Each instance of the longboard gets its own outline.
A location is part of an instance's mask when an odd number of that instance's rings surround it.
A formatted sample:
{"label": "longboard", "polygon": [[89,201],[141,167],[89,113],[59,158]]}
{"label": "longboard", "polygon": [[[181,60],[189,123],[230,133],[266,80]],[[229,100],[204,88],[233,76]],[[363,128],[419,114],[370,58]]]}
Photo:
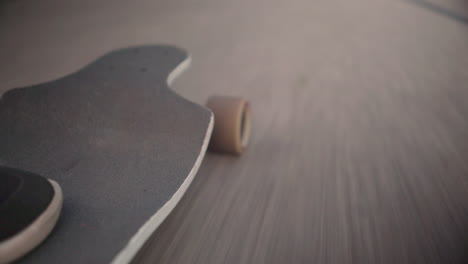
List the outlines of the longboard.
{"label": "longboard", "polygon": [[117,50],[98,59],[77,72],[51,82],[11,90],[4,94],[0,101],[0,165],[16,168],[37,173],[56,181],[62,186],[64,197],[62,214],[55,229],[43,244],[18,262],[23,263],[128,263],[148,238],[179,201],[193,179],[206,151],[213,126],[213,113],[206,108],[184,99],[169,88],[171,82],[189,63],[189,56],[183,50],[170,46],[142,46]]}

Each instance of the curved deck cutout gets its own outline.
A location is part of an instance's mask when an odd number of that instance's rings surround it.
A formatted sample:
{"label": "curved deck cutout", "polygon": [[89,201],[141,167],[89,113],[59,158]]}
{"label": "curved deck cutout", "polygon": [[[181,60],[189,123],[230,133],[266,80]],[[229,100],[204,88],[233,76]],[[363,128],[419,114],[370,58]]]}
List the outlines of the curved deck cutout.
{"label": "curved deck cutout", "polygon": [[62,215],[57,226],[49,238],[39,247],[19,262],[22,263],[127,263],[175,206],[187,189],[196,174],[205,153],[213,125],[213,117],[209,110],[185,99],[169,89],[169,84],[189,65],[189,57],[182,50],[169,46],[144,46],[122,49],[109,53],[78,71],[65,77],[45,83],[12,90],[4,94],[0,102],[0,122],[3,128],[0,132],[0,164],[35,172],[57,181],[63,187],[64,199]]}

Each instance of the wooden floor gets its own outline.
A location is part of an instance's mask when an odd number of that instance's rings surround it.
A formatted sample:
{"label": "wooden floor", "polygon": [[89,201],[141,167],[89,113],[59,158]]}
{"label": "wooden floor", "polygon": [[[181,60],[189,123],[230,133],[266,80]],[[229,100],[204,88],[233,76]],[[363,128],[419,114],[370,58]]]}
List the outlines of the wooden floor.
{"label": "wooden floor", "polygon": [[188,192],[172,214],[161,226],[134,262],[143,263],[468,263],[468,22],[468,6],[464,0],[360,0],[356,1],[334,0],[268,0],[132,1],[115,0],[93,1],[24,0],[3,2],[0,12],[0,91],[54,78],[75,70],[104,52],[122,46],[151,43],[169,43],[184,47],[192,53],[193,67],[175,83],[175,91],[201,104],[212,94],[242,95],[250,99],[253,107],[253,137],[249,150],[240,158],[209,153]]}

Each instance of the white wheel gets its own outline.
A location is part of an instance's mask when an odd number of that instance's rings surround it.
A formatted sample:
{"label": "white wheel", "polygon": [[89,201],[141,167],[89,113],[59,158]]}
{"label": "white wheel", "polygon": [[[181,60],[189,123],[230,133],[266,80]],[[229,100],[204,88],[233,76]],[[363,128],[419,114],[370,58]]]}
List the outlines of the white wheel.
{"label": "white wheel", "polygon": [[244,151],[248,144],[250,136],[251,121],[250,110],[250,106],[248,101],[242,98],[223,96],[212,96],[207,103],[207,107],[211,109],[214,115],[214,126],[209,148],[214,151],[225,152],[239,155]]}

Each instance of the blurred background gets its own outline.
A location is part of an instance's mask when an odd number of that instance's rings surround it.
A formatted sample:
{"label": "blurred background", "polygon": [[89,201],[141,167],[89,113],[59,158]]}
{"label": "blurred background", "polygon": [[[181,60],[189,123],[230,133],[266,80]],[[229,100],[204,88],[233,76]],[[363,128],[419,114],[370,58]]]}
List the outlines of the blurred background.
{"label": "blurred background", "polygon": [[148,242],[134,263],[468,263],[468,2],[464,0],[234,0],[80,0],[2,0],[0,6],[0,92],[57,78],[77,70],[101,55],[117,48],[143,44],[173,44],[192,54],[193,66],[174,83],[174,91],[202,105],[213,94],[236,95],[250,99],[253,110],[253,133],[250,147],[242,157],[208,154],[196,178],[181,202]]}

